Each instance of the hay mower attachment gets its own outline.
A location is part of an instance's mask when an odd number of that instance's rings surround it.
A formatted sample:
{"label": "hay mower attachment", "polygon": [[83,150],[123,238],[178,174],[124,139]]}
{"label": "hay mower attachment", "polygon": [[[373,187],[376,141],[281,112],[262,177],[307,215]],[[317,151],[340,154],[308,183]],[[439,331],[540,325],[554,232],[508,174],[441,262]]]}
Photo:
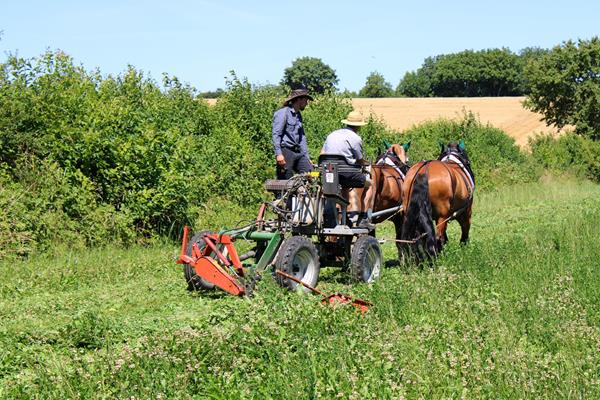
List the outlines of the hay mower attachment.
{"label": "hay mower attachment", "polygon": [[[321,165],[319,171],[296,175],[288,180],[268,180],[265,184],[265,189],[275,194],[276,200],[262,204],[255,220],[245,226],[220,232],[199,232],[190,237],[189,229],[185,227],[180,255],[176,263],[183,265],[189,290],[210,290],[216,287],[236,296],[250,295],[264,272],[272,267],[272,274],[277,283],[286,288],[295,289],[300,285],[306,292],[315,292],[322,261],[330,266],[339,266],[349,271],[352,278],[357,281],[370,283],[378,278],[383,264],[382,253],[377,240],[370,229],[355,227],[347,219],[346,208],[349,202],[342,197],[337,175],[338,168],[334,161],[326,160]],[[369,303],[353,299],[345,295],[324,296],[328,303],[339,301],[348,302],[368,308]],[[240,239],[254,243],[254,249],[239,256],[233,243]],[[275,215],[273,219],[265,219],[267,212]],[[245,263],[249,259],[253,259],[255,263]]]}
{"label": "hay mower attachment", "polygon": [[[189,288],[193,290],[202,289],[211,289],[217,287],[235,296],[250,295],[261,276],[260,274],[266,265],[266,259],[270,259],[281,240],[281,235],[276,232],[253,232],[245,231],[237,232],[232,235],[206,232],[201,232],[189,240],[189,228],[185,226],[181,251],[177,264],[183,264]],[[263,263],[259,261],[255,266],[245,266],[242,261],[256,255],[256,251],[239,257],[233,243],[238,236],[253,240],[268,241],[262,252]]]}

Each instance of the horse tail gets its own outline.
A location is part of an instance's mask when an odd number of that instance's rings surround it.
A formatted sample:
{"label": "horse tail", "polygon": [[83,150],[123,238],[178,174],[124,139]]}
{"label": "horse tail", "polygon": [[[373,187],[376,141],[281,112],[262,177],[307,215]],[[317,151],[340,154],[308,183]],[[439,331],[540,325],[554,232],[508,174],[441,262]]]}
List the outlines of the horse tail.
{"label": "horse tail", "polygon": [[409,241],[417,239],[416,243],[409,246],[417,259],[420,259],[420,253],[424,252],[427,257],[434,257],[437,252],[435,237],[435,231],[433,227],[432,216],[432,208],[429,194],[428,173],[426,172],[421,174],[417,174],[413,182],[412,189],[402,228],[402,240]]}

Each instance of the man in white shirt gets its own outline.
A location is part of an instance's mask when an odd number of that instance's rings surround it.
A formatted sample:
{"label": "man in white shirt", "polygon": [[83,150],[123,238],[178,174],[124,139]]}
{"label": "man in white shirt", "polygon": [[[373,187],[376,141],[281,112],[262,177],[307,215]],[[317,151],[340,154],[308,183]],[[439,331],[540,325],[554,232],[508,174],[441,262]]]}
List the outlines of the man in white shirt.
{"label": "man in white shirt", "polygon": [[[351,209],[358,210],[364,210],[364,200],[370,198],[371,188],[369,174],[363,171],[363,166],[370,164],[363,159],[362,139],[357,133],[361,127],[367,124],[359,112],[355,111],[351,111],[346,118],[341,121],[346,127],[332,132],[328,135],[322,148],[321,153],[324,157],[331,155],[343,156],[347,165],[339,171],[339,182],[342,187],[348,194]],[[363,200],[359,199],[356,191],[347,191],[351,188],[363,188],[367,189]],[[373,226],[366,217],[359,226],[373,229]]]}

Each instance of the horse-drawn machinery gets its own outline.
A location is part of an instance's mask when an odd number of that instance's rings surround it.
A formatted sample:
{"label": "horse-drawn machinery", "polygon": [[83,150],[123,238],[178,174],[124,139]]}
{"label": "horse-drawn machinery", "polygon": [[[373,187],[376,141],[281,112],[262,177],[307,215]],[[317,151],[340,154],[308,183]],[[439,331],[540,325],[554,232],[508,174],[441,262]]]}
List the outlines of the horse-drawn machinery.
{"label": "horse-drawn machinery", "polygon": [[[383,261],[381,248],[372,231],[366,228],[353,227],[347,216],[348,201],[342,196],[338,178],[339,169],[344,168],[343,162],[329,160],[321,162],[317,171],[293,176],[290,180],[268,180],[265,184],[266,190],[275,194],[276,200],[261,204],[256,220],[245,226],[216,233],[204,232],[197,233],[190,237],[189,230],[185,227],[180,256],[177,262],[184,265],[184,273],[189,290],[209,290],[217,287],[234,295],[250,295],[264,272],[272,270],[273,276],[281,286],[292,289],[300,285],[310,288],[316,286],[322,264],[342,266],[355,281],[372,282],[379,277]],[[253,250],[239,256],[233,243],[240,239],[248,240],[255,243]]]}
{"label": "horse-drawn machinery", "polygon": [[[347,214],[348,200],[342,196],[338,172],[346,167],[342,159],[328,158],[320,161],[317,171],[296,175],[288,180],[268,180],[264,187],[277,196],[276,200],[262,203],[256,219],[246,226],[215,233],[201,232],[189,237],[189,229],[185,228],[180,257],[177,262],[184,265],[184,273],[190,290],[209,290],[216,287],[235,295],[250,295],[265,271],[272,269],[273,276],[281,286],[293,289],[299,286],[314,292],[322,265],[341,266],[348,271],[354,281],[371,283],[379,277],[383,262],[382,251],[372,229],[352,226]],[[390,146],[372,167],[371,177],[375,193],[371,218],[376,223],[390,218],[396,229],[396,241],[400,258],[407,250],[419,263],[425,257],[434,258],[447,240],[445,229],[450,220],[457,219],[462,229],[461,243],[468,241],[474,185],[474,177],[463,141],[443,145],[438,159],[419,162],[408,170],[406,153],[410,144]],[[254,249],[242,255],[237,254],[234,242],[240,238],[254,243]],[[430,176],[438,174],[438,169],[442,175],[429,183]]]}

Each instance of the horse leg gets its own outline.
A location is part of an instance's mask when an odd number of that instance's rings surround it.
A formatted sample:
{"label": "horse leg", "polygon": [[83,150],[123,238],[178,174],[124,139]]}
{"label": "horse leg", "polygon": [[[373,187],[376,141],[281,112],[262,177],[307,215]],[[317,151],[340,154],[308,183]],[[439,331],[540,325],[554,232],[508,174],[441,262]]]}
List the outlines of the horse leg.
{"label": "horse leg", "polygon": [[[396,240],[401,240],[402,236],[402,229],[404,218],[403,220],[403,215],[399,213],[392,218],[392,221],[394,224],[396,236]],[[396,244],[398,255],[398,259],[402,265],[404,257],[408,251],[407,245],[397,241]]]}
{"label": "horse leg", "polygon": [[457,217],[457,221],[458,221],[461,227],[461,236],[460,240],[461,244],[467,244],[469,237],[469,233],[471,222],[471,206],[469,206],[463,214]]}
{"label": "horse leg", "polygon": [[438,245],[438,251],[441,251],[443,247],[447,242],[448,240],[447,233],[446,233],[448,221],[444,217],[440,216],[436,219],[436,241]]}

